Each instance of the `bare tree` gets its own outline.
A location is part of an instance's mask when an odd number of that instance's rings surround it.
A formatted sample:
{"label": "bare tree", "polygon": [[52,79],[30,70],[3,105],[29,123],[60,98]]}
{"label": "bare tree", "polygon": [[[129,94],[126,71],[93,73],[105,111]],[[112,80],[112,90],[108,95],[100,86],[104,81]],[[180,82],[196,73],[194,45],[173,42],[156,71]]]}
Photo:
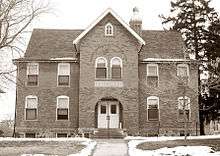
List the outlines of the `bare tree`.
{"label": "bare tree", "polygon": [[26,37],[27,32],[28,34],[28,28],[33,21],[35,19],[41,15],[41,14],[46,13],[49,11],[48,3],[39,3],[38,4],[36,0],[0,0],[0,61],[0,88],[2,89],[6,87],[8,82],[13,82],[14,80],[14,72],[17,70],[12,65],[8,65],[11,63],[11,60],[4,61],[2,58],[3,58],[7,55],[10,59],[15,58],[15,56],[22,56],[24,52]]}

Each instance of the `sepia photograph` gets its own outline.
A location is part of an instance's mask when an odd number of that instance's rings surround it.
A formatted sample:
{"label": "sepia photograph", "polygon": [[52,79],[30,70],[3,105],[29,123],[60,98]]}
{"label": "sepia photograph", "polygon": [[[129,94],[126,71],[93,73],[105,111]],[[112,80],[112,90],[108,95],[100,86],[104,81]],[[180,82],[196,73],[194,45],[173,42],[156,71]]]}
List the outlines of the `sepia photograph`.
{"label": "sepia photograph", "polygon": [[220,0],[215,0],[60,0],[0,0],[0,156],[220,156]]}

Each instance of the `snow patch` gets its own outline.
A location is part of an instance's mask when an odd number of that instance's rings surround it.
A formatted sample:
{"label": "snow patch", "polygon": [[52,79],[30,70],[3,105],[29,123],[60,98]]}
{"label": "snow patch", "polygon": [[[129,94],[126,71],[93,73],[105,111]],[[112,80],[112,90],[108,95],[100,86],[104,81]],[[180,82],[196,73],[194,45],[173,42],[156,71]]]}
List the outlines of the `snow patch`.
{"label": "snow patch", "polygon": [[[129,136],[124,139],[127,140],[128,140],[128,147],[129,155],[132,156],[147,156],[145,155],[154,156],[160,156],[164,155],[175,156],[180,156],[187,155],[187,154],[191,156],[220,156],[220,152],[216,152],[211,149],[211,147],[205,146],[179,146],[172,148],[165,147],[160,149],[154,150],[145,150],[137,149],[137,145],[141,144],[141,143],[157,141],[183,140],[185,138],[183,137],[135,137]],[[188,139],[216,139],[220,138],[220,135],[212,135],[208,136],[189,136]]]}
{"label": "snow patch", "polygon": [[[97,143],[94,141],[90,139],[84,138],[76,137],[74,138],[0,138],[0,141],[40,141],[45,142],[58,141],[62,142],[62,141],[66,142],[67,141],[72,141],[81,142],[81,144],[87,146],[79,152],[79,153],[67,155],[70,156],[87,156],[91,155],[91,154]],[[47,155],[41,154],[23,154],[20,156],[45,156]],[[57,155],[52,155],[55,156]]]}

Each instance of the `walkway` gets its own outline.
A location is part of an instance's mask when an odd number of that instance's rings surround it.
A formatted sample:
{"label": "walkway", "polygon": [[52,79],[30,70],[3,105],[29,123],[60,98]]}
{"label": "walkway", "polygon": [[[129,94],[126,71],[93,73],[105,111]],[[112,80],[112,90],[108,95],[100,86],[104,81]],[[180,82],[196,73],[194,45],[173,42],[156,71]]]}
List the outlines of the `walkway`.
{"label": "walkway", "polygon": [[125,141],[122,139],[97,139],[96,142],[97,140],[97,145],[95,150],[93,156],[125,156],[129,155],[127,153],[127,145],[126,141]]}

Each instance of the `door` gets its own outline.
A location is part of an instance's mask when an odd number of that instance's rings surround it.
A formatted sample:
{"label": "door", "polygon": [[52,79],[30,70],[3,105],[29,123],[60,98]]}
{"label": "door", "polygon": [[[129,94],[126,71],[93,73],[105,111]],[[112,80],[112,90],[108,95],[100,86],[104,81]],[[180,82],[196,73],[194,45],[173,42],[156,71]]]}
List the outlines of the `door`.
{"label": "door", "polygon": [[117,101],[101,101],[100,103],[99,101],[98,108],[98,128],[119,128],[119,102]]}

